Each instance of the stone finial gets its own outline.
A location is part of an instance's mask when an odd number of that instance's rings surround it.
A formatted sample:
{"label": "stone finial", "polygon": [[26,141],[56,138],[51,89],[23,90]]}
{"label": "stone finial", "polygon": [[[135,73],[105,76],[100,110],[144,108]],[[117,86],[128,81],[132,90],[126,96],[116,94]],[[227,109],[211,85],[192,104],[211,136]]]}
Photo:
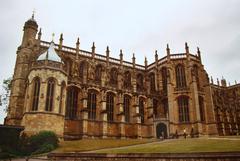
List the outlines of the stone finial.
{"label": "stone finial", "polygon": [[80,41],[79,36],[77,39],[76,46],[80,47]]}
{"label": "stone finial", "polygon": [[197,47],[197,54],[200,61],[201,63],[201,53],[199,47]]}
{"label": "stone finial", "polygon": [[215,84],[214,83],[212,76],[211,76],[210,80],[211,78],[211,84]]}
{"label": "stone finial", "polygon": [[42,32],[41,31],[41,27],[38,33],[38,40],[41,40]]}
{"label": "stone finial", "polygon": [[189,53],[189,47],[186,41],[185,43],[185,47],[186,53]]}
{"label": "stone finial", "polygon": [[96,57],[95,56],[95,51],[96,47],[95,46],[95,42],[93,42],[92,47],[92,58]]}
{"label": "stone finial", "polygon": [[147,57],[145,55],[145,62],[144,60],[145,68],[147,68],[148,64]]}
{"label": "stone finial", "polygon": [[120,55],[119,53],[120,58],[120,62],[122,65],[123,59],[123,52],[121,48],[120,51]]}
{"label": "stone finial", "polygon": [[219,80],[217,77],[217,85],[219,86],[220,85]]}
{"label": "stone finial", "polygon": [[96,50],[95,43],[96,42],[93,42],[92,47],[92,53],[95,53],[95,48]]}
{"label": "stone finial", "polygon": [[110,52],[109,47],[110,46],[107,46],[106,51],[106,56],[109,57]]}
{"label": "stone finial", "polygon": [[135,68],[135,64],[136,60],[134,52],[132,58],[133,67]]}
{"label": "stone finial", "polygon": [[78,60],[79,53],[80,47],[80,41],[78,36],[76,44],[76,59]]}
{"label": "stone finial", "polygon": [[155,62],[159,61],[158,60],[158,52],[159,51],[155,50]]}
{"label": "stone finial", "polygon": [[62,49],[63,41],[64,40],[63,37],[63,33],[60,34],[59,43],[59,49],[61,50]]}
{"label": "stone finial", "polygon": [[235,79],[235,84],[237,84],[237,81]]}
{"label": "stone finial", "polygon": [[221,84],[221,86],[226,87],[227,85],[226,81],[222,75]]}
{"label": "stone finial", "polygon": [[170,56],[170,51],[169,44],[167,44],[167,49],[166,47],[167,55],[168,56]]}

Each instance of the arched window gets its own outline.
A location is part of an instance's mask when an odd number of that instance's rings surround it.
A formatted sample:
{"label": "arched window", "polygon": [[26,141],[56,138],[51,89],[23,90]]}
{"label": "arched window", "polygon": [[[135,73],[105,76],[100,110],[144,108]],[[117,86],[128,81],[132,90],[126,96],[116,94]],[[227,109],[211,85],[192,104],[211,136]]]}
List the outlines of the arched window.
{"label": "arched window", "polygon": [[142,74],[138,74],[137,77],[137,91],[142,91],[143,89],[143,79],[144,79]]}
{"label": "arched window", "polygon": [[47,88],[46,103],[45,110],[47,111],[51,111],[53,110],[53,106],[54,94],[55,82],[53,78],[50,78],[47,83]]}
{"label": "arched window", "polygon": [[124,88],[130,88],[131,86],[131,73],[128,71],[124,73]]}
{"label": "arched window", "polygon": [[167,68],[165,67],[163,67],[161,71],[162,77],[162,82],[163,92],[166,93],[167,93]]}
{"label": "arched window", "polygon": [[199,80],[198,67],[199,66],[195,65],[193,67],[193,71],[196,79],[197,87],[199,88],[200,87]]}
{"label": "arched window", "polygon": [[88,94],[88,100],[87,104],[88,112],[88,119],[95,120],[96,118],[96,104],[97,100],[96,96],[96,92],[92,91],[91,90]]}
{"label": "arched window", "polygon": [[141,120],[142,125],[144,122],[144,99],[143,98],[139,98],[139,112]]}
{"label": "arched window", "polygon": [[159,113],[158,115],[158,100],[157,99],[153,99],[153,112],[156,118],[157,116],[158,118]]}
{"label": "arched window", "polygon": [[155,90],[155,75],[156,74],[152,73],[149,75],[150,83],[150,89],[153,93]]}
{"label": "arched window", "polygon": [[71,119],[75,119],[77,115],[78,98],[78,94],[79,92],[78,88],[74,87],[70,87],[69,89],[68,87],[67,94],[67,101],[66,114],[66,118]]}
{"label": "arched window", "polygon": [[180,65],[177,65],[175,69],[176,73],[176,82],[177,88],[185,88],[186,86],[186,85],[185,70],[183,65],[179,64]]}
{"label": "arched window", "polygon": [[116,86],[117,86],[118,80],[118,73],[116,68],[112,68],[110,72],[110,80],[109,80],[111,85]]}
{"label": "arched window", "polygon": [[199,107],[200,117],[201,121],[205,121],[205,114],[204,105],[204,101],[203,97],[199,96]]}
{"label": "arched window", "polygon": [[106,103],[107,115],[107,119],[110,123],[111,122],[114,120],[114,95],[111,93],[107,93]]}
{"label": "arched window", "polygon": [[[82,78],[84,77],[85,71],[86,70],[87,70],[86,61],[85,63],[84,61],[80,63],[79,70],[79,77]],[[87,72],[88,71],[86,71],[86,72]]]}
{"label": "arched window", "polygon": [[95,80],[97,83],[101,83],[102,73],[102,66],[101,65],[97,65],[95,71]]}
{"label": "arched window", "polygon": [[129,113],[130,107],[130,97],[128,95],[124,95],[123,108],[124,108],[125,122],[130,122],[130,111]]}
{"label": "arched window", "polygon": [[178,98],[179,115],[179,122],[188,122],[190,121],[189,116],[189,101],[187,96],[181,96],[179,97]]}
{"label": "arched window", "polygon": [[63,101],[64,98],[63,98],[65,87],[66,89],[66,85],[65,82],[62,82],[61,85],[60,95],[59,102],[59,113],[61,114],[62,113]]}
{"label": "arched window", "polygon": [[38,109],[39,98],[40,90],[40,80],[38,77],[34,79],[33,84],[34,85],[33,90],[33,96],[32,107],[32,111],[37,111]]}

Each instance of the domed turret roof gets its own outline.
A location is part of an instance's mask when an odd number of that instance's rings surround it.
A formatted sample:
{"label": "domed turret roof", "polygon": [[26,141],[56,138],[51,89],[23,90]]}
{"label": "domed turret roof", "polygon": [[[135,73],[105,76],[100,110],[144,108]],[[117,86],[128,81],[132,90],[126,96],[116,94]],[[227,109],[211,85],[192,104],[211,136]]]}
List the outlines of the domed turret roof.
{"label": "domed turret roof", "polygon": [[33,13],[32,17],[25,22],[25,26],[30,25],[30,26],[34,26],[38,27],[38,25],[35,19],[34,20],[34,15]]}
{"label": "domed turret roof", "polygon": [[61,58],[59,56],[56,52],[55,49],[55,45],[53,41],[51,41],[50,45],[47,51],[40,55],[37,59],[37,61],[42,60],[49,60],[57,62],[62,62]]}

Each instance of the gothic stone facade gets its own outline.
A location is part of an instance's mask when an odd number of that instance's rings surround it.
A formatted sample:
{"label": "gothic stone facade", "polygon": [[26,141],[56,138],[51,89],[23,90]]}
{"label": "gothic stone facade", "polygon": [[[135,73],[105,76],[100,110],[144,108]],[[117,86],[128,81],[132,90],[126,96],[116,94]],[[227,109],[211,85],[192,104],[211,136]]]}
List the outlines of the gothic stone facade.
{"label": "gothic stone facade", "polygon": [[[239,106],[240,86],[236,85],[228,87],[225,85],[215,85],[209,82],[209,78],[201,61],[201,55],[198,48],[197,54],[190,54],[188,45],[185,44],[185,53],[175,54],[170,53],[169,47],[167,45],[166,56],[159,60],[157,52],[155,54],[155,62],[149,65],[145,58],[145,65],[140,65],[136,64],[134,54],[131,62],[124,61],[122,51],[120,51],[120,58],[116,59],[109,56],[110,52],[108,46],[105,55],[96,54],[94,43],[90,52],[86,51],[80,49],[79,38],[74,49],[63,45],[63,36],[61,35],[58,44],[51,43],[41,40],[41,30],[38,31],[38,26],[33,17],[25,22],[22,43],[18,48],[16,63],[12,83],[9,110],[4,124],[11,125],[21,125],[25,127],[25,132],[29,134],[33,134],[42,130],[51,130],[57,133],[60,137],[71,138],[99,137],[103,138],[107,137],[120,138],[155,138],[161,136],[167,137],[176,134],[183,134],[184,128],[187,133],[193,132],[202,135],[226,135],[239,133]],[[50,52],[50,45],[62,61],[57,61],[49,58],[38,60],[41,54]]]}

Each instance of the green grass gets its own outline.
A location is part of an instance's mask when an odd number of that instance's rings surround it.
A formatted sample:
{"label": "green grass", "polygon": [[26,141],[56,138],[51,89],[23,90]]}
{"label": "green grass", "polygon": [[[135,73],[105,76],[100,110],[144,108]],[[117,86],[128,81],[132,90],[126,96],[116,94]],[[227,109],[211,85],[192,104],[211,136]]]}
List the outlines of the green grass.
{"label": "green grass", "polygon": [[128,139],[124,140],[116,139],[85,139],[83,140],[65,141],[61,141],[59,147],[53,152],[75,152],[88,151],[100,149],[107,148],[112,148],[125,146],[132,145],[141,144],[151,142],[155,141],[154,140],[148,139],[144,139],[140,140],[136,139]]}
{"label": "green grass", "polygon": [[163,142],[158,142],[146,145],[122,148],[109,150],[109,149],[97,151],[99,153],[180,153],[201,152],[223,152],[236,151],[240,151],[240,138],[239,140],[235,140],[217,139],[211,139],[201,138],[199,139],[185,139],[171,140]]}

